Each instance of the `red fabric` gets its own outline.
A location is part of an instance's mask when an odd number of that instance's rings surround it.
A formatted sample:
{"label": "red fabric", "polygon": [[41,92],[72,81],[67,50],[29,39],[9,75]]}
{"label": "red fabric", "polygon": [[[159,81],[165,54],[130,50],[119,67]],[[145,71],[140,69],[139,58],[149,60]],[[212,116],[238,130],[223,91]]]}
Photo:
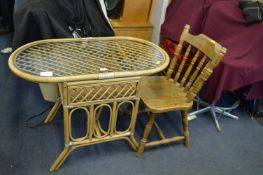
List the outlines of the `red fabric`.
{"label": "red fabric", "polygon": [[206,84],[206,87],[204,91],[204,97],[209,102],[216,101],[220,98],[222,91],[231,91],[247,85],[253,85],[248,95],[248,98],[263,98],[263,51],[262,47],[263,39],[263,22],[251,25],[246,25],[241,11],[238,5],[239,0],[174,0],[174,2],[169,6],[164,24],[162,26],[162,37],[168,37],[178,42],[178,40],[184,25],[188,23],[191,27],[190,32],[194,34],[203,33],[216,40],[229,50]]}
{"label": "red fabric", "polygon": [[169,39],[165,38],[162,40],[162,48],[167,52],[171,59],[173,57],[175,50],[175,49],[177,45],[178,44],[174,42]]}
{"label": "red fabric", "polygon": [[[177,45],[177,43],[169,39],[165,38],[162,41],[162,48],[167,52],[171,59],[173,58]],[[182,60],[184,55],[187,48],[183,46],[182,50],[178,58],[177,59],[177,60],[179,64]],[[193,55],[190,51],[188,58],[185,63],[186,65],[190,63],[193,57]],[[177,67],[174,68],[177,69]]]}

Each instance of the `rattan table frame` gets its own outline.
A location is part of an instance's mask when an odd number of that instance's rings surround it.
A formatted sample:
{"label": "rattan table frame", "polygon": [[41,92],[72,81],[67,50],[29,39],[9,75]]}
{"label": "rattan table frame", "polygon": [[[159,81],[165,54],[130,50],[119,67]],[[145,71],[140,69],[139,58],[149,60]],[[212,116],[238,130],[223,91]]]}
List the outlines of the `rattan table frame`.
{"label": "rattan table frame", "polygon": [[[124,139],[128,141],[133,149],[136,150],[138,146],[137,142],[134,137],[134,132],[137,116],[140,97],[140,80],[141,76],[153,74],[161,71],[168,66],[169,60],[169,56],[158,46],[150,42],[140,39],[129,37],[102,37],[98,38],[66,39],[52,39],[33,42],[19,48],[10,56],[9,65],[10,69],[18,76],[27,80],[39,83],[53,83],[58,84],[59,94],[58,99],[46,118],[44,123],[48,123],[52,121],[61,105],[63,106],[64,128],[64,141],[65,145],[63,150],[51,167],[49,171],[54,171],[58,170],[70,153],[75,149],[79,147],[120,139]],[[76,63],[69,59],[60,50],[64,43],[72,43],[77,42],[79,47],[87,50],[83,51],[79,50],[75,53],[70,53],[76,51],[67,46],[65,49],[69,57],[74,57],[76,61],[78,65],[72,65],[72,69],[78,69],[82,60],[75,58],[74,54],[81,52],[80,56],[90,57],[94,53],[89,53],[90,49],[88,44],[95,45],[93,49],[101,46],[96,44],[97,40],[102,45],[110,41],[112,45],[108,47],[114,53],[104,56],[110,60],[98,57],[106,62],[104,67],[97,69],[96,65],[101,66],[96,61],[96,57],[90,65],[93,72],[85,72],[80,75],[68,69],[69,75],[65,75],[61,76],[59,71],[54,73],[54,76],[39,76],[33,66],[38,65],[42,70],[55,60],[43,61],[42,58],[57,57],[62,59],[56,62],[60,65],[59,61],[63,62],[67,65],[71,66],[68,62]],[[85,136],[78,138],[73,138],[71,127],[72,114],[77,110],[85,110],[87,118],[87,131]],[[117,130],[116,124],[118,117],[118,112],[123,104],[127,104],[131,106],[131,116],[129,127],[121,131]],[[103,129],[100,125],[100,115],[103,108],[107,108],[110,112],[110,118],[108,130]],[[98,56],[105,52],[100,50],[101,53],[97,52],[93,55]],[[54,48],[60,44],[62,45],[59,49]],[[137,59],[133,65],[133,57]],[[125,42],[130,44],[126,48]],[[33,60],[36,56],[39,60]],[[153,59],[150,62],[147,58]],[[140,65],[146,63],[150,65]],[[47,44],[51,43],[52,47]],[[29,68],[24,68],[28,65]],[[48,48],[49,50],[42,50]],[[66,49],[70,50],[68,53]],[[133,52],[131,55],[129,51]]]}

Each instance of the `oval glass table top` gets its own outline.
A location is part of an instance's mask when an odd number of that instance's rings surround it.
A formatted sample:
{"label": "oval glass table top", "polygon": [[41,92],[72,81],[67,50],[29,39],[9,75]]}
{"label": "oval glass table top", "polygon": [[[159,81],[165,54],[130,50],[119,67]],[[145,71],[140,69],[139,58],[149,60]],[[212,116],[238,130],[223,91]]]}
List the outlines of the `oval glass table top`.
{"label": "oval glass table top", "polygon": [[151,42],[140,39],[129,37],[93,37],[95,38],[62,39],[53,39],[36,41],[25,45],[13,52],[9,59],[9,67],[17,76],[31,81],[51,83],[52,82],[79,81],[83,80],[112,78],[147,75],[159,72],[166,68],[169,62],[169,57],[163,49]]}

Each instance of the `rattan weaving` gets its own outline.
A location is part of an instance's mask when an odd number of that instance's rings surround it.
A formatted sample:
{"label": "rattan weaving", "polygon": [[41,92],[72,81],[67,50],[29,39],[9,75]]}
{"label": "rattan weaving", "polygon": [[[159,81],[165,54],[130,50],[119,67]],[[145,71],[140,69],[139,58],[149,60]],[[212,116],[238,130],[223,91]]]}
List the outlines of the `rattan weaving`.
{"label": "rattan weaving", "polygon": [[113,99],[116,100],[121,100],[127,98],[131,98],[136,97],[136,94],[138,85],[138,81],[128,80],[130,81],[124,80],[120,81],[111,83],[97,83],[84,86],[82,85],[72,85],[68,90],[68,101],[69,105],[73,106],[76,105],[80,105],[84,103],[94,103]]}

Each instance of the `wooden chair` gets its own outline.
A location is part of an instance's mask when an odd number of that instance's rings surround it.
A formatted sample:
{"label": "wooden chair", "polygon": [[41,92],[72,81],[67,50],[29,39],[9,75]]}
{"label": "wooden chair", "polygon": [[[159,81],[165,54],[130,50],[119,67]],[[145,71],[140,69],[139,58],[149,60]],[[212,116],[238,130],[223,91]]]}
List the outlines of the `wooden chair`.
{"label": "wooden chair", "polygon": [[[189,143],[188,116],[188,111],[192,106],[194,98],[200,90],[204,83],[209,77],[214,69],[223,57],[226,52],[226,49],[216,42],[203,34],[194,36],[189,33],[190,26],[186,25],[181,35],[179,43],[175,51],[174,56],[171,61],[166,76],[151,76],[143,78],[141,83],[141,99],[149,112],[149,119],[146,125],[142,139],[137,150],[137,155],[141,155],[143,153],[145,146],[155,146],[172,142],[183,140],[186,147]],[[156,114],[161,113],[168,112],[170,111],[179,111],[181,112],[183,128],[183,135],[170,138],[166,138],[158,125],[155,121]],[[161,139],[156,141],[147,142],[147,139],[152,129],[153,124],[155,126]],[[180,54],[183,54],[183,59],[178,63],[178,58]],[[189,53],[193,53],[194,57],[189,58]],[[190,64],[185,64],[188,59],[191,59]],[[188,48],[183,52],[183,47]]]}

